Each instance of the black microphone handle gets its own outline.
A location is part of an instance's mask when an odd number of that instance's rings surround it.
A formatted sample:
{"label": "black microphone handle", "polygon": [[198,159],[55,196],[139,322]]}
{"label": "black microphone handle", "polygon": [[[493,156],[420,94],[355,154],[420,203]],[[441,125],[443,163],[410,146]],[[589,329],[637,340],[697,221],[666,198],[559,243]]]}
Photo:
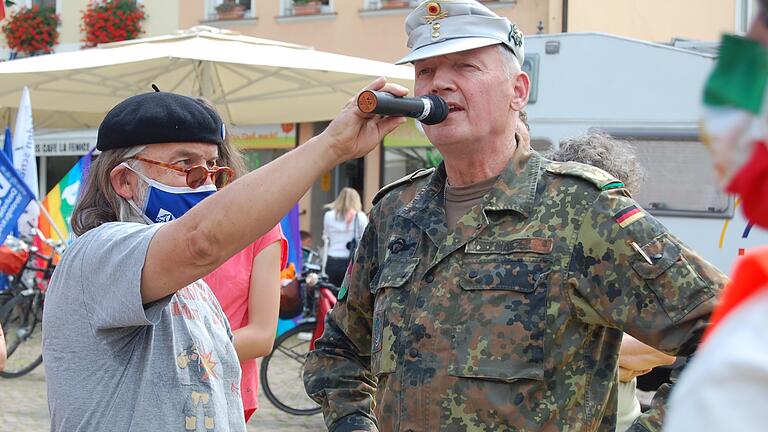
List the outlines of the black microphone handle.
{"label": "black microphone handle", "polygon": [[405,97],[397,97],[387,92],[372,91],[376,98],[376,105],[373,111],[376,114],[393,116],[404,116],[416,118],[420,117],[424,111],[424,102],[421,98]]}
{"label": "black microphone handle", "polygon": [[438,96],[434,95],[430,95],[416,98],[412,97],[397,97],[387,92],[373,91],[370,90],[362,92],[358,98],[358,106],[363,112],[394,116],[405,116],[415,118],[427,125],[436,124],[446,119],[449,110],[446,102]]}

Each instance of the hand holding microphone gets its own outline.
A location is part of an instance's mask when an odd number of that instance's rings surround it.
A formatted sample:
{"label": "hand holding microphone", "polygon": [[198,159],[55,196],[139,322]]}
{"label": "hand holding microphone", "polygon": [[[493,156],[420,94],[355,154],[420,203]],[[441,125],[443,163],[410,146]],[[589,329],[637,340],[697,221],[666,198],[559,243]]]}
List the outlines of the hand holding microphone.
{"label": "hand holding microphone", "polygon": [[389,116],[404,116],[414,118],[427,125],[433,125],[441,122],[445,120],[449,112],[449,108],[445,100],[438,96],[434,95],[430,95],[419,97],[398,97],[386,92],[369,90],[365,90],[358,96],[357,103],[358,107],[362,112],[371,113]]}

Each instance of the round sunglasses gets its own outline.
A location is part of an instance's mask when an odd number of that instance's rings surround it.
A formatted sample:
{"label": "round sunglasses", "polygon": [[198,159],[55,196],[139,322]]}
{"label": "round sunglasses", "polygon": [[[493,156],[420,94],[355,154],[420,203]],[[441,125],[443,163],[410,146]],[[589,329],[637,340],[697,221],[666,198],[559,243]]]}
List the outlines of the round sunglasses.
{"label": "round sunglasses", "polygon": [[212,181],[217,188],[222,188],[231,182],[234,177],[234,170],[228,167],[221,167],[215,166],[211,168],[202,165],[198,165],[185,169],[180,168],[170,164],[153,160],[139,156],[134,156],[131,158],[137,160],[163,167],[186,175],[186,183],[190,188],[195,189],[205,184],[206,180],[210,177]]}

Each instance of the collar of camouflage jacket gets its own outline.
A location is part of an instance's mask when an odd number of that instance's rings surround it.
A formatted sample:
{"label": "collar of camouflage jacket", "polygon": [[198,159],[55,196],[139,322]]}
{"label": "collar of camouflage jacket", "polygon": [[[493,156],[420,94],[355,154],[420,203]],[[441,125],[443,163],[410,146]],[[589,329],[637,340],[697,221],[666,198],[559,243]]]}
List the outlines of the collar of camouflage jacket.
{"label": "collar of camouflage jacket", "polygon": [[[485,210],[499,211],[510,210],[516,211],[527,218],[531,212],[535,197],[536,187],[543,158],[536,152],[525,146],[518,146],[509,162],[497,181],[486,196],[483,206]],[[417,218],[419,213],[429,211],[431,207],[442,209],[444,197],[443,193],[447,176],[444,164],[443,163],[429,176],[427,184],[419,190],[411,201],[399,211],[399,215],[411,219]]]}

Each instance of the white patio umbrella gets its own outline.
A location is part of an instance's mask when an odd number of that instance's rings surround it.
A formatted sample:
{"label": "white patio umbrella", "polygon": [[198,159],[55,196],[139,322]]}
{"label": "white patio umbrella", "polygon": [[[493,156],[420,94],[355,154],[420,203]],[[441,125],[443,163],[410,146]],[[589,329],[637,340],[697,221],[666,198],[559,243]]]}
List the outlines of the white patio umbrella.
{"label": "white patio umbrella", "polygon": [[237,125],[319,121],[332,119],[346,101],[365,85],[379,76],[412,88],[413,68],[371,60],[317,51],[309,47],[246,36],[210,27],[201,26],[169,35],[101,45],[92,49],[39,56],[0,63],[0,107],[7,109],[17,107],[23,86],[29,86],[36,119],[36,127],[95,127],[106,112],[124,98],[151,90],[151,84],[156,84],[160,90],[207,98],[217,106],[226,122]]}

